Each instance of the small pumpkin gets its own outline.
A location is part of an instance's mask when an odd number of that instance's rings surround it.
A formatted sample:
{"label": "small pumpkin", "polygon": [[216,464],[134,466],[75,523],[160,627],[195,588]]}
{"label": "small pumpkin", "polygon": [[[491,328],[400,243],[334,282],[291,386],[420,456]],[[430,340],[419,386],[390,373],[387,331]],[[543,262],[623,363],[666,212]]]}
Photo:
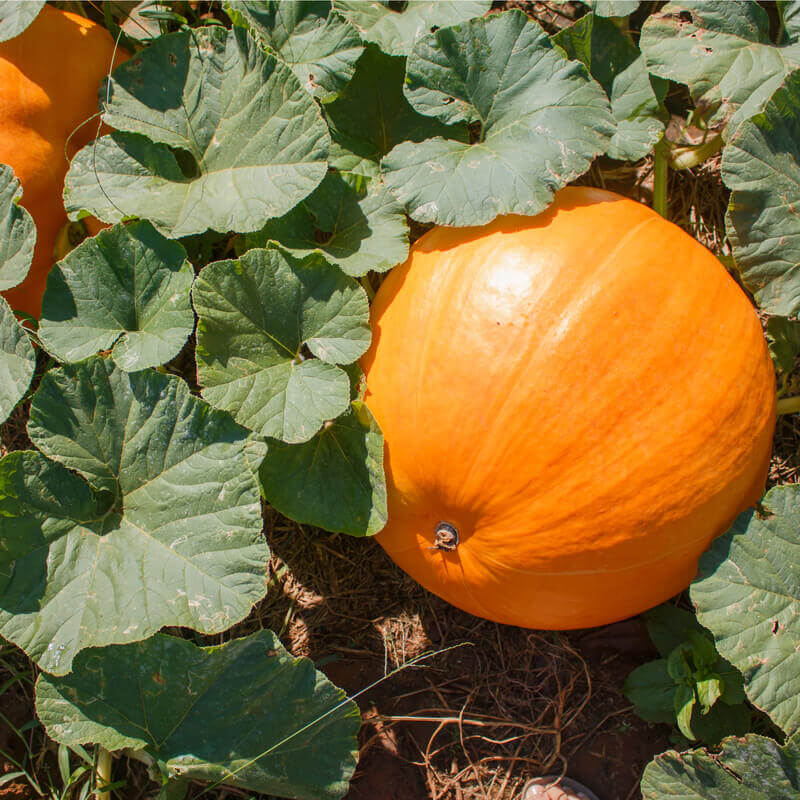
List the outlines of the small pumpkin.
{"label": "small pumpkin", "polygon": [[[98,89],[111,66],[115,43],[105,28],[76,14],[46,5],[27,29],[18,36],[0,44],[0,163],[10,164],[23,187],[22,205],[31,213],[37,228],[37,241],[32,265],[26,281],[4,294],[14,309],[38,316],[48,273],[53,263],[53,251],[59,231],[67,221],[62,198],[63,183],[68,166],[68,158],[93,139],[98,130],[96,120],[79,127],[98,112]],[[114,66],[124,60],[126,54],[118,50]]]}
{"label": "small pumpkin", "polygon": [[415,243],[407,262],[388,275],[372,307],[373,345],[363,360],[367,381],[367,402],[385,434],[389,522],[377,539],[395,561],[425,587],[466,611],[499,622],[540,629],[568,629],[608,624],[658,604],[685,588],[695,575],[698,557],[741,511],[758,500],[764,488],[775,421],[774,374],[755,309],[718,260],[691,237],[643,205],[596,188],[566,188],[547,211],[536,217],[504,216],[481,228],[434,228]]}

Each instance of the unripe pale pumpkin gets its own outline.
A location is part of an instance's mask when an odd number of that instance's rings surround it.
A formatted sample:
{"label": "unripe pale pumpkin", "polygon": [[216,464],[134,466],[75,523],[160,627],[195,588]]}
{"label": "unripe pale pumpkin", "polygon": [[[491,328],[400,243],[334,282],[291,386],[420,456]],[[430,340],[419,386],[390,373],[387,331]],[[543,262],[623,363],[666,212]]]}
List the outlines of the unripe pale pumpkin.
{"label": "unripe pale pumpkin", "polygon": [[[38,317],[48,273],[53,263],[53,250],[59,230],[67,221],[62,198],[63,183],[68,166],[68,158],[93,139],[97,131],[96,120],[74,130],[98,112],[98,90],[111,65],[114,42],[105,28],[76,14],[45,6],[30,26],[18,36],[0,44],[0,162],[12,166],[23,187],[22,205],[31,213],[37,228],[37,239],[33,262],[28,276],[22,284],[4,294],[14,308]],[[115,66],[127,56],[118,50]]]}
{"label": "unripe pale pumpkin", "polygon": [[764,488],[775,421],[774,374],[755,309],[717,259],[698,242],[645,206],[602,190],[572,187],[559,192],[553,205],[537,217],[505,216],[481,228],[435,228],[416,242],[407,262],[392,272],[379,290],[372,309],[374,341],[363,362],[367,378],[367,403],[384,432],[389,500],[388,524],[377,539],[398,564],[428,589],[468,612],[499,622],[540,629],[564,629],[608,624],[651,607],[684,589],[695,575],[698,557],[740,512],[758,500]]}

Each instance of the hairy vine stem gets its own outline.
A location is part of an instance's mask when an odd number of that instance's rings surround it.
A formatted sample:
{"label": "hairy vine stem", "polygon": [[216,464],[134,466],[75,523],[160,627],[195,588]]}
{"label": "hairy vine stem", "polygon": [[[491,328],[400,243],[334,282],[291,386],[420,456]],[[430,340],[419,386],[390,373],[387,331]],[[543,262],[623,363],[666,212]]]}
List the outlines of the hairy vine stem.
{"label": "hairy vine stem", "polygon": [[365,290],[369,299],[370,303],[374,300],[376,292],[372,285],[368,275],[364,275],[359,278],[358,279],[362,286]]}
{"label": "hairy vine stem", "polygon": [[112,757],[110,752],[98,744],[96,758],[95,781],[95,796],[96,800],[111,800],[111,793],[103,788],[111,785],[112,761]]}
{"label": "hairy vine stem", "polygon": [[792,397],[780,398],[777,402],[777,414],[781,415],[800,412],[800,396],[790,396]]}
{"label": "hairy vine stem", "polygon": [[664,218],[668,218],[667,203],[668,159],[668,145],[663,138],[654,146],[654,155],[655,159],[654,170],[653,209]]}

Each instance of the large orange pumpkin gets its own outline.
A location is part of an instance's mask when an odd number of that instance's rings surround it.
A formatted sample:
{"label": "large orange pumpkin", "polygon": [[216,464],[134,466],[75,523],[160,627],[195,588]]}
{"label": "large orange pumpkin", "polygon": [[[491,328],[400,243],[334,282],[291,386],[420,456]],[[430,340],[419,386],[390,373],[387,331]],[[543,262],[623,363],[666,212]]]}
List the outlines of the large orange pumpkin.
{"label": "large orange pumpkin", "polygon": [[[48,273],[53,263],[53,250],[59,230],[67,221],[62,198],[63,182],[71,156],[95,137],[97,130],[96,120],[84,125],[67,141],[76,128],[98,112],[98,90],[111,65],[114,42],[106,29],[78,15],[45,6],[33,22],[21,35],[0,44],[0,162],[12,166],[23,187],[22,205],[29,210],[37,226],[37,241],[31,270],[24,283],[4,294],[14,309],[38,316]],[[127,55],[118,51],[115,66]]]}
{"label": "large orange pumpkin", "polygon": [[368,386],[366,400],[385,434],[389,493],[389,523],[377,538],[392,558],[422,585],[459,607],[487,619],[533,628],[564,629],[608,624],[654,606],[686,587],[695,574],[698,557],[764,489],[775,419],[774,375],[758,318],[747,298],[711,252],[645,206],[597,189],[569,188],[559,192],[553,205],[538,217],[505,216],[481,228],[435,228],[416,243],[407,262],[391,273],[377,294],[372,311],[374,342],[363,362]]}

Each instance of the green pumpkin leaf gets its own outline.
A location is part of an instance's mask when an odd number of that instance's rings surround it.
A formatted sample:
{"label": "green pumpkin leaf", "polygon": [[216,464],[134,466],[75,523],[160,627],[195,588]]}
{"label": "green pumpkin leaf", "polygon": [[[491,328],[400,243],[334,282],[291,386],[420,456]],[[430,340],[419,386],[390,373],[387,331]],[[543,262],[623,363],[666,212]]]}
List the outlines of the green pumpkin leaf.
{"label": "green pumpkin leaf", "polygon": [[[249,250],[237,260],[217,262],[206,267],[197,278],[193,291],[193,303],[198,316],[197,341],[198,379],[208,402],[231,412],[237,421],[258,433],[291,443],[308,441],[326,421],[341,415],[349,406],[350,385],[347,373],[336,365],[354,362],[369,347],[368,300],[361,286],[315,254],[301,261],[277,248]],[[316,358],[305,358],[302,352],[304,345]]]}
{"label": "green pumpkin leaf", "polygon": [[687,642],[683,642],[667,656],[667,670],[672,679],[677,683],[685,682],[691,680],[692,674],[692,670],[687,658],[690,649]]}
{"label": "green pumpkin leaf", "polygon": [[578,0],[584,5],[588,6],[592,12],[601,17],[625,17],[635,12],[639,6],[642,0]]}
{"label": "green pumpkin leaf", "polygon": [[334,0],[334,7],[346,17],[359,31],[364,39],[378,45],[385,53],[396,56],[405,56],[410,53],[416,40],[438,28],[452,26],[471,18],[481,16],[487,12],[492,4],[489,0],[410,0],[405,3],[402,11],[396,11],[380,0]]}
{"label": "green pumpkin leaf", "polygon": [[357,706],[305,658],[292,658],[272,631],[264,630],[222,645],[202,648],[180,638],[159,634],[144,642],[84,651],[75,661],[73,673],[59,679],[41,674],[36,685],[36,712],[49,735],[56,741],[72,746],[94,742],[112,751],[126,748],[142,749],[166,765],[168,777],[227,783],[255,792],[311,800],[334,800],[344,795],[355,767],[360,716]]}
{"label": "green pumpkin leaf", "polygon": [[253,32],[290,67],[304,88],[323,102],[330,101],[338,95],[355,73],[355,65],[363,50],[363,44],[357,30],[340,15],[332,11],[329,0],[297,0],[289,3],[276,0],[247,0],[227,5],[245,20]]}
{"label": "green pumpkin leaf", "polygon": [[766,333],[770,348],[770,352],[776,369],[787,375],[795,369],[797,357],[800,353],[800,322],[782,317],[771,317],[767,322]]}
{"label": "green pumpkin leaf", "polygon": [[691,740],[696,738],[695,734],[692,730],[692,719],[695,708],[695,693],[693,688],[683,684],[678,684],[675,688],[675,693],[673,697],[673,706],[678,728],[682,735]]}
{"label": "green pumpkin leaf", "polygon": [[373,177],[379,175],[379,162],[395,145],[405,141],[420,142],[431,137],[442,136],[466,141],[467,133],[464,125],[448,126],[414,111],[404,94],[405,66],[404,59],[385,55],[374,45],[368,45],[357,64],[356,73],[339,98],[324,107],[333,141],[330,153],[330,163],[340,171]]}
{"label": "green pumpkin leaf", "polygon": [[647,722],[672,724],[675,720],[674,701],[676,685],[667,668],[666,659],[658,659],[639,666],[628,675],[622,690],[626,698],[633,703],[635,713]]}
{"label": "green pumpkin leaf", "polygon": [[61,361],[78,361],[99,351],[112,350],[112,358],[121,369],[133,371],[163,364],[176,356],[194,328],[194,316],[189,299],[194,272],[181,245],[162,236],[146,221],[116,226],[82,242],[51,270],[43,300],[39,336],[44,347]]}
{"label": "green pumpkin leaf", "polygon": [[747,286],[753,291],[761,307],[769,313],[786,316],[800,312],[800,217],[797,212],[800,204],[800,70],[789,76],[766,105],[764,111],[740,125],[723,152],[722,178],[732,192],[725,227],[732,244],[737,265]]}
{"label": "green pumpkin leaf", "polygon": [[271,221],[260,231],[247,237],[249,247],[263,247],[270,241],[276,241],[295,256],[301,257],[318,252],[348,275],[361,276],[372,270],[382,272],[405,260],[408,254],[408,228],[404,212],[393,196],[380,181],[373,180],[362,186],[365,181],[349,180],[339,172],[329,172],[318,188],[304,201],[283,217]]}
{"label": "green pumpkin leaf", "polygon": [[612,21],[590,13],[552,37],[555,44],[564,49],[570,59],[582,61],[603,88],[611,103],[611,111],[616,123],[616,129],[608,145],[607,154],[612,158],[620,160],[637,160],[648,154],[663,135],[666,114],[655,95],[643,57],[629,35],[625,33]]}
{"label": "green pumpkin leaf", "polygon": [[723,693],[724,685],[718,677],[710,677],[696,682],[696,686],[697,698],[699,703],[704,709],[704,713],[711,709]]}
{"label": "green pumpkin leaf", "polygon": [[32,261],[36,239],[36,233],[33,220],[28,211],[18,204],[22,191],[19,181],[15,176],[11,167],[0,163],[0,292],[19,285],[27,275]]}
{"label": "green pumpkin leaf", "polygon": [[707,115],[712,126],[725,126],[730,134],[744,120],[758,113],[786,76],[800,65],[800,47],[794,42],[783,48],[772,44],[769,32],[769,20],[765,10],[751,0],[727,0],[723,3],[712,0],[695,0],[691,2],[671,2],[647,18],[642,28],[640,43],[649,71],[661,77],[687,84],[695,102]]}
{"label": "green pumpkin leaf", "polygon": [[669,604],[663,604],[643,614],[647,626],[648,634],[662,657],[666,658],[672,651],[686,640],[690,632],[702,630],[695,615],[688,611]]}
{"label": "green pumpkin leaf", "polygon": [[[680,722],[676,713],[684,709],[684,704],[676,699],[679,688],[669,674],[666,659],[659,659],[640,666],[631,672],[623,687],[623,693],[634,705],[634,712],[648,722],[674,725]],[[750,715],[747,707],[742,704],[744,694],[733,704],[727,702],[724,696],[708,708],[694,702],[694,696],[690,687],[683,685],[681,698],[688,703],[682,722],[681,732],[688,738],[700,740],[709,744],[717,744],[725,735],[744,735],[750,728]],[[699,701],[711,701],[710,686],[698,682],[697,687]]]}
{"label": "green pumpkin leaf", "polygon": [[778,43],[795,42],[800,38],[800,0],[777,0],[777,7],[781,23],[781,30],[778,37]]}
{"label": "green pumpkin leaf", "polygon": [[[12,288],[22,282],[28,273],[33,255],[36,236],[34,224],[29,212],[17,204],[23,192],[10,166],[0,164],[0,291]],[[0,296],[0,424],[6,420],[14,408],[24,396],[31,382],[35,368],[36,357],[34,348],[27,334],[18,321],[6,300]],[[2,29],[2,17],[0,17],[0,32]]]}
{"label": "green pumpkin leaf", "polygon": [[713,755],[702,749],[681,753],[671,750],[657,756],[646,767],[641,785],[643,800],[773,800],[796,800],[800,787],[800,747],[794,739],[782,747],[775,740],[752,734],[741,739],[731,738],[723,740],[721,752]]}
{"label": "green pumpkin leaf", "polygon": [[45,0],[27,0],[23,2],[16,0],[1,0],[0,5],[0,42],[4,42],[18,36],[34,21],[45,4]]}
{"label": "green pumpkin leaf", "polygon": [[0,296],[0,424],[6,421],[11,412],[24,396],[31,382],[35,370],[36,354],[28,335],[18,321],[6,300]]}
{"label": "green pumpkin leaf", "polygon": [[228,416],[191,395],[184,381],[151,370],[127,374],[100,357],[47,372],[33,399],[28,430],[31,440],[48,458],[34,451],[13,452],[0,461],[0,634],[21,647],[43,670],[58,674],[69,673],[74,656],[84,648],[146,639],[165,625],[182,625],[206,633],[221,632],[246,616],[265,591],[268,550],[261,534],[262,522],[256,471],[265,451],[263,443],[252,438]]}
{"label": "green pumpkin leaf", "polygon": [[418,41],[408,60],[406,94],[414,108],[448,123],[464,121],[479,129],[474,145],[439,137],[422,143],[404,142],[395,147],[381,162],[387,184],[415,220],[450,225],[480,225],[503,213],[537,214],[548,205],[555,191],[584,173],[594,157],[605,150],[615,127],[603,89],[588,76],[583,65],[566,59],[562,50],[553,46],[544,30],[520,11],[510,11],[443,29]]}
{"label": "green pumpkin leaf", "polygon": [[231,31],[215,26],[166,35],[116,69],[110,84],[110,99],[105,107],[104,120],[118,131],[82,149],[73,160],[65,182],[64,202],[72,220],[90,213],[109,223],[133,216],[149,219],[164,234],[175,238],[209,230],[247,232],[258,230],[269,218],[284,214],[316,188],[326,173],[329,137],[318,107],[286,65],[261,50],[257,42],[239,27]]}
{"label": "green pumpkin leaf", "polygon": [[383,466],[383,435],[366,405],[355,401],[348,412],[324,425],[322,430],[307,443],[290,445],[272,441],[260,471],[262,490],[268,502],[281,513],[299,522],[355,536],[374,535],[385,525],[387,519],[386,490]]}
{"label": "green pumpkin leaf", "polygon": [[691,588],[691,597],[697,608],[699,621],[713,633],[719,653],[743,673],[747,697],[757,707],[763,710],[790,736],[800,729],[800,654],[796,648],[800,635],[800,547],[800,488],[792,485],[773,488],[762,501],[770,516],[761,519],[753,510],[741,514],[730,530],[713,542],[711,548],[700,559],[698,576]]}

